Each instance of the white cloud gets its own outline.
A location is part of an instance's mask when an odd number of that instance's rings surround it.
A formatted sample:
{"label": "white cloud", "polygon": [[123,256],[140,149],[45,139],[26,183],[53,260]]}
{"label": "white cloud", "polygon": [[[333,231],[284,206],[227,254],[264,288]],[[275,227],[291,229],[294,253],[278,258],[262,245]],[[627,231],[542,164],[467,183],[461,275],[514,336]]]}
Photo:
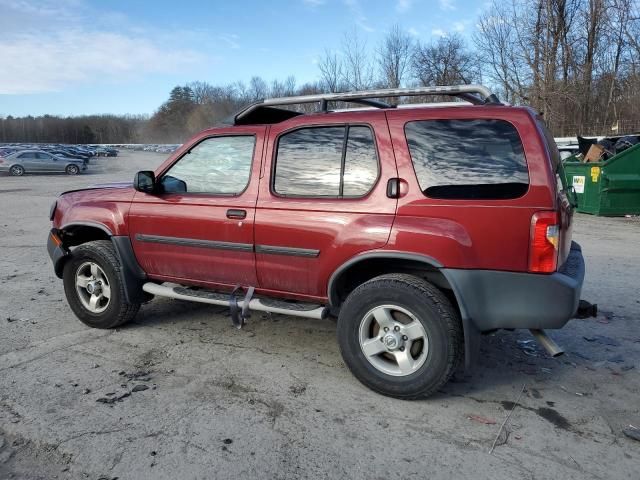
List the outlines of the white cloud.
{"label": "white cloud", "polygon": [[465,23],[460,21],[457,21],[453,23],[453,30],[456,32],[460,33],[464,31],[466,26]]}
{"label": "white cloud", "polygon": [[97,81],[119,81],[152,73],[167,73],[179,71],[186,66],[197,64],[205,60],[201,54],[188,50],[168,48],[155,44],[147,38],[131,36],[120,33],[108,33],[79,30],[71,30],[61,33],[44,35],[29,33],[17,36],[10,39],[0,39],[0,64],[11,66],[10,74],[0,75],[0,94],[22,94],[58,91],[80,84]]}
{"label": "white cloud", "polygon": [[446,31],[442,30],[444,29],[436,28],[431,31],[431,33],[433,36],[444,37],[447,35]]}
{"label": "white cloud", "polygon": [[411,8],[412,4],[412,0],[398,0],[396,4],[396,10],[401,13],[405,13],[406,12]]}
{"label": "white cloud", "polygon": [[[181,41],[193,34],[192,31],[177,32],[151,31],[138,24],[131,25],[127,17],[116,12],[92,10],[80,0],[0,0],[0,64],[11,67],[0,78],[0,94],[24,94],[68,90],[83,84],[102,82],[119,82],[154,74],[181,72],[188,68],[193,68],[211,60],[210,56],[179,46]],[[237,38],[230,36],[230,40],[237,43]]]}
{"label": "white cloud", "polygon": [[345,5],[348,7],[351,13],[354,18],[355,24],[365,31],[370,33],[375,31],[375,29],[369,25],[368,20],[358,0],[344,0]]}
{"label": "white cloud", "polygon": [[240,47],[239,40],[239,36],[236,34],[222,34],[217,37],[230,47],[230,48],[235,49],[239,49]]}
{"label": "white cloud", "polygon": [[407,31],[410,35],[417,37],[421,36],[420,35],[419,31],[415,28],[413,27],[409,27]]}
{"label": "white cloud", "polygon": [[454,3],[455,0],[438,0],[439,5],[440,9],[445,11],[450,10],[455,10],[456,8],[455,4]]}

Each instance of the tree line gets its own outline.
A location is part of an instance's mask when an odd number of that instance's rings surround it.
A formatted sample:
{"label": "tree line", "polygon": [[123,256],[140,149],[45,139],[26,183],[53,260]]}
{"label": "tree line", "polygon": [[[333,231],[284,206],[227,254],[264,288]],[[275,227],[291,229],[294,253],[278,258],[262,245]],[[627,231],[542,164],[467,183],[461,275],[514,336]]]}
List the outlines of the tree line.
{"label": "tree line", "polygon": [[[555,136],[628,133],[640,131],[640,11],[636,0],[494,0],[478,18],[476,31],[470,41],[458,34],[448,34],[427,42],[417,40],[398,26],[393,26],[378,45],[369,45],[356,30],[345,33],[337,50],[325,49],[318,60],[318,80],[299,85],[293,76],[268,82],[257,75],[248,81],[219,86],[201,80],[173,88],[168,98],[150,118],[116,116],[9,118],[0,121],[0,141],[56,141],[120,143],[139,142],[171,143],[184,141],[189,135],[221,122],[243,106],[262,98],[379,88],[482,83],[495,90],[502,100],[515,105],[529,105],[541,112]],[[411,97],[406,101],[423,102],[449,100],[444,97]],[[306,104],[298,108],[309,110],[316,107]]]}

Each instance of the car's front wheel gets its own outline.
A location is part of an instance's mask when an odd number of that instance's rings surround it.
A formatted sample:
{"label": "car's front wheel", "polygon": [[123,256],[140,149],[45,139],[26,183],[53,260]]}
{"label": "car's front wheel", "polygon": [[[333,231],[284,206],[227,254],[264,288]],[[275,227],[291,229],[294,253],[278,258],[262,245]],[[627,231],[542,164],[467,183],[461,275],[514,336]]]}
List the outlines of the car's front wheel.
{"label": "car's front wheel", "polygon": [[127,301],[120,273],[121,266],[113,245],[110,241],[101,240],[85,243],[72,250],[71,257],[64,266],[63,277],[65,293],[69,305],[75,314],[82,322],[91,327],[105,329],[114,328],[125,323],[133,318],[139,310],[140,304]]}
{"label": "car's front wheel", "polygon": [[15,176],[20,176],[24,175],[25,171],[23,167],[20,165],[14,165],[10,167],[9,171],[10,175]]}
{"label": "car's front wheel", "polygon": [[384,395],[407,399],[422,398],[433,394],[447,382],[454,372],[462,356],[462,330],[459,315],[445,295],[433,285],[418,277],[404,274],[387,274],[375,278],[359,286],[348,297],[340,310],[337,329],[339,345],[345,362],[354,375],[366,386]]}
{"label": "car's front wheel", "polygon": [[71,164],[66,167],[65,172],[69,175],[76,175],[78,174],[80,170],[78,166],[76,165]]}

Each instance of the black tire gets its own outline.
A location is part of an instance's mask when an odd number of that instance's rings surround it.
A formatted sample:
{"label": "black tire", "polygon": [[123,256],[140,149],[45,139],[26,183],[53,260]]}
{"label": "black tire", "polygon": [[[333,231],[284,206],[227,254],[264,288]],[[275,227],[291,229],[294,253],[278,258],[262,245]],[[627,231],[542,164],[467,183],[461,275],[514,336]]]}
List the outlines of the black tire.
{"label": "black tire", "polygon": [[24,175],[25,171],[24,167],[20,165],[14,165],[10,167],[9,171],[10,175],[15,176],[20,176]]}
{"label": "black tire", "polygon": [[[121,266],[112,243],[106,240],[99,240],[86,243],[79,246],[72,251],[71,257],[65,264],[63,272],[63,278],[65,294],[69,305],[76,316],[85,324],[93,328],[108,329],[117,327],[134,318],[140,308],[140,304],[127,302],[123,284],[120,274]],[[76,275],[80,267],[88,262],[95,263],[104,272],[110,287],[110,297],[105,310],[99,313],[94,313],[83,304],[76,286]]]}
{"label": "black tire", "polygon": [[[338,341],[344,361],[356,378],[366,386],[380,394],[403,399],[414,399],[428,397],[437,391],[450,379],[463,356],[463,336],[460,317],[457,311],[444,294],[433,285],[422,279],[408,274],[386,274],[365,282],[354,290],[347,298],[340,311],[337,328]],[[371,363],[361,348],[361,324],[372,310],[384,306],[396,306],[409,312],[421,323],[426,335],[428,347],[422,365],[411,373],[401,376],[393,376],[382,371]],[[394,360],[390,353],[381,352],[383,363],[388,358]],[[375,335],[385,335],[380,331]],[[395,318],[399,315],[394,312]]]}
{"label": "black tire", "polygon": [[68,175],[76,175],[80,172],[80,168],[76,165],[72,164],[66,166],[65,171]]}

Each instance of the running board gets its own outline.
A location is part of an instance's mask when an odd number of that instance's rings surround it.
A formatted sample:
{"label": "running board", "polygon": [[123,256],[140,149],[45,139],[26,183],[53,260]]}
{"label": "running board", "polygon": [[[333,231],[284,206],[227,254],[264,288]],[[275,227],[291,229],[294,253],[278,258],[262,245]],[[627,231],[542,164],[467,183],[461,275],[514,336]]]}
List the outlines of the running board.
{"label": "running board", "polygon": [[[148,282],[142,286],[144,291],[153,295],[158,296],[222,306],[230,306],[230,296],[227,294],[201,289],[195,289],[174,284],[159,284]],[[301,302],[289,302],[275,299],[265,298],[254,298],[249,301],[248,307],[250,310],[317,319],[323,319],[327,317],[329,312],[329,307]],[[241,310],[244,306],[244,300],[238,300],[237,305]]]}

